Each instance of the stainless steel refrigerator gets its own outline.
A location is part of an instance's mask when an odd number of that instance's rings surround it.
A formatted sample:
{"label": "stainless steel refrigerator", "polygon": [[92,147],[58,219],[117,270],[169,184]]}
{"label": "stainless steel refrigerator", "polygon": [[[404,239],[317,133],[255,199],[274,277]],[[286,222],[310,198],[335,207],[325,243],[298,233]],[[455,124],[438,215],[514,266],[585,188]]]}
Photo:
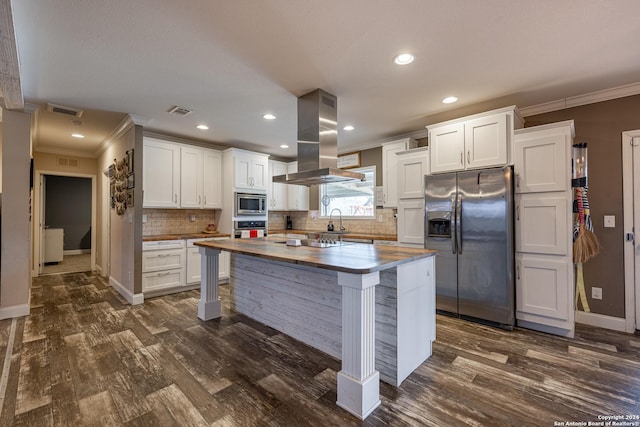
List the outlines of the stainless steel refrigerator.
{"label": "stainless steel refrigerator", "polygon": [[442,311],[489,322],[507,328],[512,328],[514,324],[514,287],[513,172],[511,166],[502,168],[495,168],[425,176],[425,248],[439,250],[436,259],[436,309]]}

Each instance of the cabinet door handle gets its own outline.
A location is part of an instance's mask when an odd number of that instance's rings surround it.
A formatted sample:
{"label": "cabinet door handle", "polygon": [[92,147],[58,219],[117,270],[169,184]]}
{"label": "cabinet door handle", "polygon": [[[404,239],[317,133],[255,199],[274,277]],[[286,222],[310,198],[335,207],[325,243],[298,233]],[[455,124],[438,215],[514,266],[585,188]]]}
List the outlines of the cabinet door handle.
{"label": "cabinet door handle", "polygon": [[203,204],[206,205],[207,204],[206,200],[206,196],[204,196],[204,200]]}
{"label": "cabinet door handle", "polygon": [[174,203],[177,203],[177,193],[175,193],[174,196]]}
{"label": "cabinet door handle", "polygon": [[520,219],[520,209],[518,204],[516,204],[516,220],[519,221]]}
{"label": "cabinet door handle", "polygon": [[516,188],[520,188],[519,181],[520,183],[520,177],[519,173],[517,173],[515,174]]}
{"label": "cabinet door handle", "polygon": [[518,264],[520,263],[516,264],[516,272],[517,280],[520,281],[520,264]]}
{"label": "cabinet door handle", "polygon": [[198,205],[201,205],[201,196],[198,196]]}
{"label": "cabinet door handle", "polygon": [[467,164],[470,164],[470,150],[468,150],[467,153]]}
{"label": "cabinet door handle", "polygon": [[464,165],[463,160],[463,152],[460,152],[460,164],[463,165]]}

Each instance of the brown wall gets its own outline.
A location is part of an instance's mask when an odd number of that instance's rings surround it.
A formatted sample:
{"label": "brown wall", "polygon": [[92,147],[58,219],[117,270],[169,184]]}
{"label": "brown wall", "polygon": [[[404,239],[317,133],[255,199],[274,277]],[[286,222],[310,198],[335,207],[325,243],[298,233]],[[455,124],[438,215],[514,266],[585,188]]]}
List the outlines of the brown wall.
{"label": "brown wall", "polygon": [[[622,163],[622,132],[640,129],[640,95],[628,97],[526,117],[525,127],[574,119],[576,136],[574,142],[588,142],[588,169],[589,199],[594,230],[602,245],[601,254],[584,264],[585,287],[591,312],[616,317],[625,317],[623,247],[624,243],[623,216]],[[616,228],[603,228],[603,215],[615,215]],[[591,300],[591,290],[593,286],[602,288],[603,300]]]}

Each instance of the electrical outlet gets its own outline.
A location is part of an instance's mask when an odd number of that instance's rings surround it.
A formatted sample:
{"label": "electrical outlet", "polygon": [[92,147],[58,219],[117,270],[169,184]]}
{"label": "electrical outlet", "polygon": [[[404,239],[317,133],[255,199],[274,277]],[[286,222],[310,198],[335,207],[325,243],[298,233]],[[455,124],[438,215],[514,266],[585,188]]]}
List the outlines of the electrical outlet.
{"label": "electrical outlet", "polygon": [[602,288],[598,287],[592,287],[592,298],[595,299],[602,300]]}
{"label": "electrical outlet", "polygon": [[383,222],[383,215],[378,215],[378,222],[381,223]]}
{"label": "electrical outlet", "polygon": [[145,223],[147,222],[147,214],[143,214],[142,217],[142,222]]}
{"label": "electrical outlet", "polygon": [[196,218],[195,214],[190,214],[189,219],[190,222],[195,222]]}

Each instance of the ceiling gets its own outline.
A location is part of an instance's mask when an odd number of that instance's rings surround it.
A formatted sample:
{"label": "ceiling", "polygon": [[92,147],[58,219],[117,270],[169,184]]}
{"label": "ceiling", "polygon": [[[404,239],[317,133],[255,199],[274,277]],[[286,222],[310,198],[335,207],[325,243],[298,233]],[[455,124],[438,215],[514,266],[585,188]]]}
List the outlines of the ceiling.
{"label": "ceiling", "polygon": [[[183,1],[151,0],[63,0],[44,2],[40,0],[11,1],[24,101],[42,106],[37,115],[36,150],[62,151],[95,156],[101,144],[128,113],[144,120],[146,131],[255,150],[282,157],[296,157],[296,97],[319,87],[337,96],[339,128],[349,123],[356,127],[352,132],[339,131],[339,152],[348,152],[392,137],[423,130],[425,125],[478,109],[497,108],[513,104],[524,107],[638,82],[640,74],[640,32],[634,22],[640,11],[638,0],[482,0],[408,0],[386,1],[356,0],[195,0]],[[79,119],[45,111],[47,102],[85,110]],[[393,56],[406,50],[414,54],[415,62],[405,66],[394,65]],[[167,112],[174,105],[194,110],[190,115],[180,118]],[[459,97],[457,104],[445,105],[440,101],[449,94]],[[69,136],[78,127],[86,137],[80,141]],[[261,117],[268,111],[278,117],[270,122]],[[194,126],[205,122],[211,129],[202,132]]]}

